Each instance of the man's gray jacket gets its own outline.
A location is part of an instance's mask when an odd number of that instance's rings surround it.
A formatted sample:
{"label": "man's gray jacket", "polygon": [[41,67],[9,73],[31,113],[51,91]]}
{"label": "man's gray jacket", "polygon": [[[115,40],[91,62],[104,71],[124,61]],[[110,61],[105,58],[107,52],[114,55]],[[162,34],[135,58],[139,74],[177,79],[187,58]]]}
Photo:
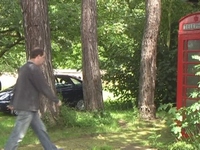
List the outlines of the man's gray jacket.
{"label": "man's gray jacket", "polygon": [[60,102],[59,101],[58,98],[54,95],[43,74],[42,71],[39,66],[36,65],[32,62],[28,62],[25,64],[20,68],[17,81],[14,87],[13,93],[14,93],[13,97],[10,103],[10,106],[13,106],[15,110],[34,111],[39,111],[40,99],[41,94],[45,96],[50,100],[56,103]]}

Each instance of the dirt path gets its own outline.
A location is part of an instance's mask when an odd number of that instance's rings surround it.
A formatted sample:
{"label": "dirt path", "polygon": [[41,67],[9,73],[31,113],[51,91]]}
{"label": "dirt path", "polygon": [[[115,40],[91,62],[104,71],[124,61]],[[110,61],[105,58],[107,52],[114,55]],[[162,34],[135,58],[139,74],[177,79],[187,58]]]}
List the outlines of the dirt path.
{"label": "dirt path", "polygon": [[[104,134],[106,135],[94,135],[88,136],[88,135],[77,138],[62,139],[54,143],[60,148],[62,148],[65,150],[90,150],[96,146],[97,147],[102,146],[112,148],[112,150],[157,150],[155,149],[146,147],[137,142],[131,141],[131,137],[129,138],[121,136],[117,134],[113,136],[114,135],[108,134]],[[43,150],[43,148],[39,144],[37,145],[30,145],[22,147],[19,147],[19,150]]]}

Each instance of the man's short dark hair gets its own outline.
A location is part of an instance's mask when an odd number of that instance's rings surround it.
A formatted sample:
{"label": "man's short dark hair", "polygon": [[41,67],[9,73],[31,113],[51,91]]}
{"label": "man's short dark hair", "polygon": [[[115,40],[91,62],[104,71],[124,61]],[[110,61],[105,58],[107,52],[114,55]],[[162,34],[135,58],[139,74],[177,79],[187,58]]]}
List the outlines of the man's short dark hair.
{"label": "man's short dark hair", "polygon": [[44,50],[40,48],[34,48],[34,49],[30,51],[30,59],[35,58],[39,55],[42,56],[44,55]]}

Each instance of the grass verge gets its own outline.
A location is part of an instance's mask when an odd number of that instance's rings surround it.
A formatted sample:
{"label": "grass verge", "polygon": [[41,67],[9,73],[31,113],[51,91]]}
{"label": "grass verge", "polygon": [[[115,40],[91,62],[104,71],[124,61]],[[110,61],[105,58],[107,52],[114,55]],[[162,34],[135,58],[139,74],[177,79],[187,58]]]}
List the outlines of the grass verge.
{"label": "grass verge", "polygon": [[[62,112],[64,116],[60,121],[58,126],[54,127],[48,127],[48,131],[52,141],[59,147],[70,150],[107,150],[136,149],[140,150],[144,150],[148,148],[157,149],[167,149],[167,144],[173,143],[174,139],[171,133],[165,124],[165,121],[159,119],[152,121],[142,121],[138,119],[136,110],[116,111],[110,111],[99,114],[95,113],[81,112],[77,112],[69,108],[62,108]],[[0,113],[0,135],[5,135],[0,137],[0,147],[3,148],[11,132],[14,125],[15,117],[7,115]],[[43,150],[37,138],[34,134],[31,129],[30,129],[25,137],[21,143],[20,142],[19,150],[34,150],[32,149]]]}

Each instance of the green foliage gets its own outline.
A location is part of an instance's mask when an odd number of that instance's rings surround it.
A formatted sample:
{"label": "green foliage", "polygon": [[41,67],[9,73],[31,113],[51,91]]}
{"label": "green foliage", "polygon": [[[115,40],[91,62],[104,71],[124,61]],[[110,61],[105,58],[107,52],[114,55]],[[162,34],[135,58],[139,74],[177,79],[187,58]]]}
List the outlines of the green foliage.
{"label": "green foliage", "polygon": [[170,150],[175,150],[179,145],[180,147],[179,148],[180,150],[184,150],[187,148],[192,150],[193,149],[199,149],[200,147],[199,141],[200,139],[200,134],[199,136],[200,130],[200,126],[199,128],[200,120],[200,111],[199,113],[200,107],[200,102],[197,102],[195,103],[189,107],[184,107],[178,110],[175,109],[177,108],[171,107],[174,105],[162,105],[159,109],[159,111],[165,110],[167,113],[166,118],[167,124],[171,127],[171,131],[176,137],[178,141],[179,142],[174,143],[170,148]]}
{"label": "green foliage", "polygon": [[106,125],[112,125],[116,124],[112,117],[109,113],[103,112],[78,112],[75,110],[66,106],[62,106],[61,110],[58,124],[62,126],[73,127],[75,126],[80,127],[92,127]]}
{"label": "green foliage", "polygon": [[104,105],[105,109],[112,110],[130,110],[134,108],[134,101],[130,100],[114,100],[108,99],[106,103]]}
{"label": "green foliage", "polygon": [[158,147],[160,143],[158,143],[158,138],[162,137],[161,136],[161,134],[157,134],[155,133],[153,134],[147,138],[151,141],[151,145],[157,147]]}
{"label": "green foliage", "polygon": [[[99,43],[101,51],[100,55],[104,58],[101,64],[102,68],[106,70],[106,73],[103,79],[107,81],[108,89],[116,95],[114,96],[118,96],[120,100],[133,100],[136,105],[137,105],[139,78],[140,51],[141,47],[141,41],[143,34],[143,29],[145,20],[144,11],[145,7],[143,1],[137,1],[137,3],[133,0],[126,2],[124,9],[119,11],[117,16],[113,16],[117,18],[115,18],[109,28],[108,24],[102,25],[99,31],[100,39]],[[162,17],[159,36],[158,38],[157,57],[157,73],[155,95],[155,101],[157,109],[161,103],[175,103],[176,99],[176,88],[177,56],[178,38],[178,23],[180,18],[187,14],[197,11],[197,9],[190,5],[179,0],[175,1],[163,0],[162,3]],[[110,35],[108,36],[104,36],[103,32]],[[118,8],[117,6],[114,12],[116,12]],[[118,19],[118,23],[113,22]],[[112,28],[114,24],[115,28]],[[120,28],[122,30],[116,30]],[[132,17],[125,17],[130,16]]]}
{"label": "green foliage", "polygon": [[0,9],[0,68],[1,72],[0,73],[5,72],[13,72],[22,65],[25,60],[24,41],[24,39],[22,31],[22,14],[21,12],[19,3],[17,1],[3,0],[0,3],[1,8]]}
{"label": "green foliage", "polygon": [[183,141],[178,141],[180,142],[177,142],[169,146],[169,150],[197,150],[191,145],[193,144],[189,144]]}
{"label": "green foliage", "polygon": [[113,148],[112,147],[107,145],[102,145],[104,146],[96,146],[91,149],[92,150],[113,150]]}
{"label": "green foliage", "polygon": [[73,127],[75,124],[76,126],[77,112],[67,106],[62,106],[60,110],[60,116],[58,121],[60,122],[58,124],[61,126],[68,126]]}
{"label": "green foliage", "polygon": [[82,65],[81,58],[82,57],[80,41],[80,37],[81,35],[80,30],[81,2],[79,1],[59,1],[51,0],[49,6],[49,13],[51,30],[52,44],[52,52],[53,64],[54,68],[60,68],[67,69],[71,68],[76,69],[80,69]]}
{"label": "green foliage", "polygon": [[[80,31],[80,11],[81,13],[80,6],[81,2],[73,0],[71,1],[65,1],[61,0],[57,1],[53,0],[49,0],[49,12],[52,46],[52,58],[54,68],[71,68],[76,69],[74,68],[80,69],[81,64]],[[21,10],[18,1],[11,2],[11,0],[2,0],[0,3],[1,8],[0,11],[0,27],[1,25],[0,32],[0,68],[1,72],[13,72],[26,61],[24,34],[22,23],[22,19],[23,19]]]}
{"label": "green foliage", "polygon": [[131,116],[130,117],[128,113],[127,116],[127,117],[136,118],[138,117],[138,113],[137,109],[129,108],[127,108],[127,104],[123,101],[107,101],[103,103],[105,104],[105,110],[103,111],[86,112],[82,111],[77,111],[74,109],[67,106],[62,106],[60,110],[60,116],[58,120],[58,124],[61,126],[74,127],[91,127],[91,128],[95,127],[99,127],[110,126],[110,128],[116,128],[118,125],[117,120],[111,115],[110,111],[125,111],[130,110],[131,114],[130,113]]}
{"label": "green foliage", "polygon": [[[99,19],[105,21],[100,21],[100,27],[98,28],[99,34],[99,44],[101,64],[101,68],[107,72],[102,79],[106,81],[106,88],[116,95],[120,100],[131,101],[135,102],[135,97],[137,97],[138,87],[139,68],[140,56],[140,48],[143,28],[142,28],[144,21],[144,6],[144,2],[138,1],[135,4],[134,1],[123,2],[123,10],[120,5],[123,1],[115,0],[116,5],[112,5],[112,8],[109,8],[110,13],[107,13],[106,18],[103,12],[103,17],[99,16]],[[106,4],[102,3],[99,7],[100,11]],[[110,21],[110,17],[113,17],[112,21]],[[135,21],[133,23],[132,17]],[[104,36],[108,34],[110,36]],[[129,10],[133,7],[134,9]]]}
{"label": "green foliage", "polygon": [[200,102],[196,102],[198,103],[195,103],[189,107],[185,108],[182,108],[177,111],[175,116],[175,120],[176,120],[181,123],[177,127],[177,123],[172,124],[172,127],[176,128],[174,130],[174,131],[177,136],[178,134],[178,138],[181,138],[181,132],[183,131],[190,136],[191,135],[192,135],[191,138],[200,136],[199,135],[199,131],[200,131],[198,126],[200,122],[200,110],[199,112],[200,106]]}
{"label": "green foliage", "polygon": [[[177,84],[176,80],[177,60],[177,49],[173,49],[169,50],[168,51],[166,47],[164,48],[158,48],[158,52],[157,57],[158,57],[157,62],[157,76],[156,83],[155,100],[157,107],[159,107],[159,105],[165,103],[165,104],[170,103],[175,103],[176,95],[176,84]],[[168,61],[169,60],[171,61]]]}

